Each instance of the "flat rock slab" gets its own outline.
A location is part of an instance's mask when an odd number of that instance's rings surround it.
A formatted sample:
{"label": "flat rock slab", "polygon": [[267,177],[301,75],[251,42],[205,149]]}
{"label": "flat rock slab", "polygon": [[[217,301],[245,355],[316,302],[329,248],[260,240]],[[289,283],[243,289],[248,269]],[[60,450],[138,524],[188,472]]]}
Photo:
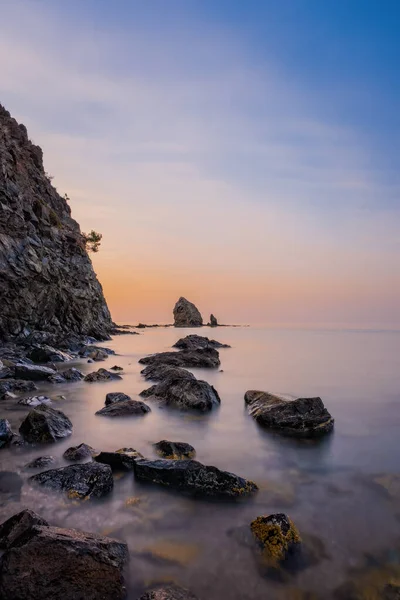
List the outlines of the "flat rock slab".
{"label": "flat rock slab", "polygon": [[105,404],[107,406],[114,403],[124,401],[128,401],[132,400],[131,397],[124,393],[120,392],[116,392],[112,393],[109,393],[106,395]]}
{"label": "flat rock slab", "polygon": [[111,468],[107,465],[94,462],[72,465],[63,468],[53,469],[44,472],[33,476],[28,479],[32,482],[48,488],[66,492],[70,498],[84,499],[85,498],[101,497],[109,493],[113,488],[113,480]]}
{"label": "flat rock slab", "polygon": [[165,352],[151,355],[140,359],[138,363],[149,365],[163,364],[173,366],[187,368],[218,368],[220,364],[219,354],[217,350],[210,347],[193,350],[183,350],[179,352]]}
{"label": "flat rock slab", "polygon": [[139,452],[134,449],[130,448],[125,448],[112,452],[101,452],[93,457],[93,460],[100,463],[109,465],[113,471],[118,471],[133,470],[135,462],[139,459],[143,459],[143,455]]}
{"label": "flat rock slab", "polygon": [[155,461],[143,460],[136,461],[134,469],[136,477],[140,480],[154,483],[194,495],[235,498],[251,495],[258,489],[257,485],[253,482],[228,472],[220,470],[213,466],[206,466],[196,460],[170,460],[160,459]]}
{"label": "flat rock slab", "polygon": [[32,443],[38,442],[41,443],[53,442],[71,435],[73,427],[71,421],[62,411],[51,408],[45,404],[41,405],[30,411],[21,424],[19,430],[25,441]]}
{"label": "flat rock slab", "polygon": [[89,374],[84,377],[84,381],[89,382],[96,382],[116,380],[122,379],[123,378],[119,375],[106,370],[102,368],[97,371],[93,372]]}
{"label": "flat rock slab", "polygon": [[285,435],[304,438],[316,437],[332,432],[334,425],[334,420],[319,397],[309,398],[294,398],[273,394],[267,392],[251,390],[245,393],[245,401],[249,413],[260,425]]}
{"label": "flat rock slab", "polygon": [[197,600],[197,597],[188,590],[174,584],[164,585],[160,586],[148,591],[139,598],[139,600]]}
{"label": "flat rock slab", "polygon": [[187,371],[184,377],[173,372],[161,381],[147,390],[142,391],[140,395],[146,398],[152,398],[163,404],[185,410],[193,409],[203,412],[209,411],[214,408],[219,407],[221,401],[218,393],[215,388],[205,381],[199,380]]}
{"label": "flat rock slab", "polygon": [[192,350],[211,347],[212,348],[229,348],[230,346],[208,338],[208,337],[192,334],[178,340],[173,346],[181,350]]}
{"label": "flat rock slab", "polygon": [[188,443],[180,442],[173,442],[166,440],[162,440],[154,444],[154,448],[159,455],[166,459],[173,459],[178,460],[191,459],[195,457],[196,453],[195,448]]}
{"label": "flat rock slab", "polygon": [[95,449],[85,443],[81,443],[81,444],[75,447],[71,447],[66,450],[63,455],[64,459],[69,461],[74,462],[80,461],[92,457],[96,453]]}
{"label": "flat rock slab", "polygon": [[19,379],[35,381],[44,381],[57,374],[55,370],[48,367],[26,364],[17,364],[15,367],[15,378]]}
{"label": "flat rock slab", "polygon": [[150,407],[143,402],[134,400],[127,400],[113,403],[106,406],[95,413],[97,415],[113,417],[126,416],[143,416],[151,411]]}
{"label": "flat rock slab", "polygon": [[[126,599],[126,590],[123,575],[123,568],[128,559],[128,549],[126,544],[113,539],[72,529],[65,529],[48,526],[44,520],[30,511],[24,511],[2,525],[0,529],[8,530],[8,544],[0,565],[0,597],[12,600],[64,600],[68,599],[85,600],[102,600],[106,599],[121,600]],[[7,524],[14,520],[11,526]]]}

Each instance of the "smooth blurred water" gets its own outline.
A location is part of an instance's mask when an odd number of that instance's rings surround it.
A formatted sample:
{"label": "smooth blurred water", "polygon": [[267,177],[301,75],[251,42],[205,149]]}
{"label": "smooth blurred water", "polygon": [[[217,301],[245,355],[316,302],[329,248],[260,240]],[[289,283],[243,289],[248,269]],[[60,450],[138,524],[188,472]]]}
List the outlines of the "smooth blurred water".
{"label": "smooth blurred water", "polygon": [[[54,398],[53,406],[62,409],[74,422],[73,436],[57,444],[0,451],[0,470],[17,471],[26,481],[29,475],[22,467],[37,456],[50,454],[58,458],[58,467],[66,464],[61,456],[67,447],[85,442],[100,450],[115,450],[124,446],[133,447],[149,457],[155,457],[151,443],[164,439],[189,442],[197,449],[197,459],[256,481],[261,490],[254,498],[235,503],[213,502],[187,498],[173,492],[135,482],[132,473],[116,479],[113,493],[102,501],[73,503],[59,494],[44,492],[24,483],[21,502],[0,497],[1,521],[25,506],[34,509],[53,524],[104,533],[128,541],[131,557],[128,575],[131,600],[135,599],[144,587],[155,581],[174,580],[190,588],[203,600],[289,598],[296,588],[316,592],[323,598],[346,578],[348,568],[363,564],[364,554],[378,555],[395,544],[399,534],[399,507],[370,479],[378,473],[399,473],[400,391],[400,333],[388,332],[318,330],[312,331],[257,328],[204,328],[196,333],[211,336],[233,347],[220,350],[222,371],[192,370],[196,375],[214,385],[222,398],[220,409],[204,416],[151,405],[153,412],[142,418],[129,417],[112,419],[93,414],[103,406],[106,393],[119,390],[137,398],[140,391],[152,384],[142,379],[138,359],[146,354],[168,350],[179,337],[194,331],[165,328],[143,330],[140,335],[118,336],[106,345],[118,352],[104,363],[75,363],[84,373],[118,364],[124,368],[123,380],[109,383],[75,383],[41,386],[40,391]],[[280,584],[260,575],[252,551],[239,541],[241,527],[246,528],[254,517],[273,512],[287,512],[303,534],[317,535],[326,547],[318,564]],[[250,388],[308,396],[320,395],[335,419],[335,434],[318,443],[292,440],[261,430],[245,411],[243,395]],[[1,413],[16,430],[29,408],[18,406],[15,400],[1,401]],[[125,507],[126,499],[135,495],[142,499],[137,506]],[[154,548],[166,555],[163,559],[155,557]]]}

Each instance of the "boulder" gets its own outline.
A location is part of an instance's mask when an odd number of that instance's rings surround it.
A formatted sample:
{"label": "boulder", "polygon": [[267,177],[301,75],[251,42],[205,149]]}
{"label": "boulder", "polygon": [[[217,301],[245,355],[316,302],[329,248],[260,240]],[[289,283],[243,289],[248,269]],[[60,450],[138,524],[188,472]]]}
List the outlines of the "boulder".
{"label": "boulder", "polygon": [[[23,516],[17,515],[19,522],[11,524],[11,534],[17,530],[16,538],[9,544],[1,560],[0,571],[0,597],[15,600],[64,600],[68,599],[85,600],[102,600],[106,599],[123,600],[127,597],[123,574],[123,569],[128,559],[128,549],[125,543],[109,538],[72,529],[64,529],[50,526],[41,518],[30,511],[23,511]],[[10,527],[6,521],[1,527]]]}
{"label": "boulder", "polygon": [[148,591],[141,596],[138,600],[197,600],[196,596],[186,589],[174,584],[168,584],[159,586],[158,586]]}
{"label": "boulder", "polygon": [[28,397],[22,398],[18,400],[18,404],[28,406],[34,407],[38,406],[42,404],[49,404],[51,403],[51,399],[46,396],[34,396],[32,397]]}
{"label": "boulder", "polygon": [[44,404],[30,411],[21,424],[19,430],[20,433],[26,441],[30,443],[41,442],[54,442],[57,440],[71,435],[73,426],[70,420],[62,411],[54,409]]}
{"label": "boulder", "polygon": [[199,327],[203,325],[203,320],[201,315],[195,305],[183,297],[180,297],[175,306],[173,310],[174,320],[174,327]]}
{"label": "boulder", "polygon": [[23,538],[35,525],[46,526],[49,524],[36,513],[29,509],[26,509],[14,515],[0,525],[0,548],[4,550],[9,548],[18,542],[19,538]]}
{"label": "boulder", "polygon": [[129,401],[133,399],[129,396],[124,393],[119,392],[115,392],[113,393],[108,393],[106,396],[105,405],[107,406],[114,403],[119,402]]}
{"label": "boulder", "polygon": [[46,467],[51,464],[55,463],[55,458],[51,456],[44,456],[36,458],[27,464],[26,464],[24,468],[27,469],[40,469]]}
{"label": "boulder", "polygon": [[282,513],[265,516],[258,517],[251,523],[250,528],[257,543],[267,566],[274,568],[282,566],[300,552],[301,548],[301,539],[298,531],[288,516]]}
{"label": "boulder", "polygon": [[20,379],[34,381],[43,381],[47,380],[52,376],[56,375],[57,372],[53,369],[47,367],[35,365],[23,364],[17,364],[15,367],[15,377]]}
{"label": "boulder", "polygon": [[155,461],[145,460],[136,460],[134,468],[135,475],[137,479],[154,483],[194,495],[236,498],[250,495],[258,489],[255,483],[228,472],[220,470],[213,466],[206,466],[194,460],[172,460],[160,459]]}
{"label": "boulder", "polygon": [[205,381],[198,380],[191,374],[187,373],[184,377],[175,374],[171,374],[161,381],[146,390],[143,390],[140,395],[146,398],[151,398],[159,402],[168,406],[173,406],[185,410],[192,409],[204,412],[220,406],[220,398],[215,388]]}
{"label": "boulder", "polygon": [[207,337],[194,334],[192,334],[178,340],[173,346],[182,350],[194,350],[202,348],[229,348],[230,346],[226,344],[221,343],[215,340],[211,340]]}
{"label": "boulder", "polygon": [[87,345],[79,350],[79,356],[86,358],[90,358],[93,360],[104,360],[104,358],[98,358],[104,356],[106,359],[108,355],[115,355],[115,351],[109,348],[91,345]]}
{"label": "boulder", "polygon": [[141,401],[131,400],[126,400],[113,403],[106,406],[95,413],[97,415],[115,417],[132,415],[137,416],[143,416],[151,411],[150,407]]}
{"label": "boulder", "polygon": [[8,420],[6,419],[0,419],[0,448],[2,448],[8,445],[12,440],[14,436],[14,434],[12,431],[11,426]]}
{"label": "boulder", "polygon": [[123,369],[123,367],[116,365],[115,365],[109,369],[111,370],[118,371],[122,371]]}
{"label": "boulder", "polygon": [[210,315],[210,319],[209,326],[212,327],[216,327],[218,326],[218,322],[216,318],[213,314]]}
{"label": "boulder", "polygon": [[96,497],[101,497],[109,493],[113,488],[113,482],[112,471],[108,465],[91,462],[83,464],[76,464],[56,469],[52,469],[28,478],[31,482],[42,485],[47,488],[66,492],[71,499],[86,499]]}
{"label": "boulder", "polygon": [[166,378],[167,376],[172,375],[177,378],[190,377],[188,378],[194,377],[192,373],[180,367],[175,367],[167,365],[161,363],[157,364],[149,365],[142,370],[141,373],[146,380],[160,381]]}
{"label": "boulder", "polygon": [[35,391],[39,388],[31,381],[10,379],[5,380],[0,380],[0,399],[3,399],[7,393],[14,392],[28,392]]}
{"label": "boulder", "polygon": [[194,447],[187,443],[181,442],[173,442],[166,440],[162,440],[159,442],[154,444],[154,448],[159,455],[166,459],[182,460],[187,459],[191,459],[195,457],[196,453]]}
{"label": "boulder", "polygon": [[72,359],[72,356],[66,353],[47,345],[36,345],[28,352],[27,357],[35,363],[46,363],[65,362]]}
{"label": "boulder", "polygon": [[334,420],[319,397],[311,398],[295,398],[258,391],[246,391],[245,398],[249,414],[261,425],[285,435],[307,438],[320,436],[333,431]]}
{"label": "boulder", "polygon": [[95,449],[85,443],[81,443],[81,444],[75,447],[71,447],[66,450],[63,455],[64,459],[69,461],[74,462],[80,461],[92,457],[96,453]]}
{"label": "boulder", "polygon": [[61,372],[57,373],[57,375],[50,377],[49,380],[52,383],[61,383],[79,381],[83,379],[84,377],[83,373],[76,368],[73,367]]}
{"label": "boulder", "polygon": [[116,373],[112,373],[103,368],[101,368],[96,371],[89,374],[84,377],[84,381],[89,382],[94,382],[109,381],[113,380],[122,379],[122,377]]}
{"label": "boulder", "polygon": [[143,459],[143,455],[134,449],[130,448],[123,448],[114,452],[101,452],[93,457],[94,461],[104,464],[109,465],[113,471],[133,470],[135,462],[139,459]]}
{"label": "boulder", "polygon": [[139,363],[147,365],[161,365],[159,364],[185,368],[218,368],[220,365],[219,354],[217,350],[209,347],[192,350],[183,350],[179,352],[163,352],[144,357],[139,360]]}

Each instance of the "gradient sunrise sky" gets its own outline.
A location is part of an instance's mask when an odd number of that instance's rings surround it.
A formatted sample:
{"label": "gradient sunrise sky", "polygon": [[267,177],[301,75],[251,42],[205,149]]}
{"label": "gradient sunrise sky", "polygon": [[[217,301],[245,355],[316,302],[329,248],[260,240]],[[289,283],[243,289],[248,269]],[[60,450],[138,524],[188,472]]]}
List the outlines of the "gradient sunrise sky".
{"label": "gradient sunrise sky", "polygon": [[94,228],[105,235],[100,253],[92,258],[115,320],[122,322],[170,322],[172,307],[181,294],[196,302],[206,318],[212,310],[223,322],[271,323],[339,323],[400,326],[400,109],[399,41],[400,5],[399,0],[145,0],[0,0],[0,101],[20,121],[26,123],[31,139],[43,148],[46,168],[60,194],[68,193],[73,213],[84,231]]}

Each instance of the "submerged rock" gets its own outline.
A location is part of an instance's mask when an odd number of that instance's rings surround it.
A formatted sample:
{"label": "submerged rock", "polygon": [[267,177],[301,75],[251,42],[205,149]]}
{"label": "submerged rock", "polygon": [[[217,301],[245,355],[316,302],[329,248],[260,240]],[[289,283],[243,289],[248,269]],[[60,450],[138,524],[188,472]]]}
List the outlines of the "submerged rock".
{"label": "submerged rock", "polygon": [[255,483],[228,472],[220,470],[213,466],[206,466],[194,460],[172,460],[160,459],[155,461],[143,460],[136,461],[134,469],[136,477],[141,480],[150,482],[195,495],[228,497],[233,498],[250,495],[258,489]]}
{"label": "submerged rock", "polygon": [[48,367],[26,364],[17,364],[15,367],[15,377],[21,379],[35,381],[41,381],[48,380],[52,376],[56,375],[57,372],[55,370]]}
{"label": "submerged rock", "polygon": [[260,425],[264,426],[283,434],[298,437],[316,437],[333,431],[334,420],[319,397],[311,398],[299,398],[295,399],[259,391],[252,390],[245,393],[245,401],[248,407],[248,412]]}
{"label": "submerged rock", "polygon": [[174,584],[164,585],[158,586],[147,592],[140,597],[139,600],[197,600],[197,597],[188,590]]}
{"label": "submerged rock", "polygon": [[42,404],[28,413],[28,414],[20,425],[19,432],[27,442],[33,443],[38,442],[54,442],[57,440],[71,435],[73,426],[70,420],[62,411],[54,409],[44,404]]}
{"label": "submerged rock", "polygon": [[132,400],[131,397],[124,393],[119,392],[116,392],[112,393],[108,393],[106,396],[105,405],[107,406],[114,403],[119,402],[129,401]]}
{"label": "submerged rock", "polygon": [[199,327],[203,325],[203,320],[201,315],[199,311],[195,305],[183,297],[180,297],[175,306],[173,310],[174,320],[174,327]]}
{"label": "submerged rock", "polygon": [[122,377],[116,373],[112,373],[103,368],[101,368],[97,371],[93,372],[89,374],[84,377],[84,381],[89,382],[109,381],[112,380],[122,379]]}
{"label": "submerged rock", "polygon": [[35,391],[39,388],[31,381],[11,379],[0,380],[0,399],[3,399],[7,393],[14,392],[28,392]]}
{"label": "submerged rock", "polygon": [[176,367],[159,363],[161,364],[157,364],[149,365],[142,370],[141,373],[146,380],[160,381],[166,378],[171,375],[177,378],[181,378],[188,377],[188,378],[195,377],[188,371],[180,367]]}
{"label": "submerged rock", "polygon": [[75,447],[71,447],[66,450],[63,455],[64,459],[73,462],[83,460],[92,456],[96,453],[95,449],[85,443],[81,443],[81,444]]}
{"label": "submerged rock", "polygon": [[2,503],[6,504],[7,501],[18,500],[20,499],[21,489],[23,484],[23,480],[17,473],[10,471],[0,471],[0,492]]}
{"label": "submerged rock", "polygon": [[390,563],[382,565],[369,565],[366,567],[358,569],[350,569],[350,578],[334,590],[333,598],[336,600],[399,600],[400,596],[400,566],[392,560]]}
{"label": "submerged rock", "polygon": [[180,442],[173,442],[166,440],[162,440],[154,444],[157,453],[161,456],[166,459],[174,459],[178,460],[185,459],[191,459],[195,457],[196,453],[195,448],[188,443]]}
{"label": "submerged rock", "polygon": [[52,456],[43,456],[37,458],[26,464],[24,468],[27,469],[40,469],[46,467],[50,464],[52,464],[55,462],[55,458]]}
{"label": "submerged rock", "polygon": [[178,340],[173,346],[182,350],[195,350],[201,348],[229,348],[230,346],[226,344],[221,343],[215,340],[211,340],[207,337],[194,334],[192,334]]}
{"label": "submerged rock", "polygon": [[139,416],[143,416],[151,411],[150,407],[141,401],[131,400],[126,400],[113,403],[106,406],[95,413],[96,415],[109,416],[114,417],[132,415]]}
{"label": "submerged rock", "polygon": [[94,497],[101,497],[109,493],[113,488],[113,482],[112,471],[108,465],[101,464],[94,462],[72,465],[56,469],[49,470],[39,474],[30,477],[30,481],[52,489],[66,492],[70,498],[82,499],[86,499]]}
{"label": "submerged rock", "polygon": [[6,419],[0,419],[0,448],[2,448],[8,445],[12,440],[14,436],[14,434],[12,431],[11,426],[8,420]]}
{"label": "submerged rock", "polygon": [[0,597],[12,600],[64,600],[68,599],[101,600],[108,599],[123,600],[127,597],[123,576],[123,569],[128,559],[128,549],[126,544],[113,539],[72,529],[65,529],[49,526],[47,522],[31,511],[24,511],[0,525],[0,530],[8,530],[8,535],[2,537],[7,543],[0,567]]}
{"label": "submerged rock", "polygon": [[195,410],[199,410],[203,412],[208,411],[220,405],[220,398],[215,388],[205,381],[198,380],[190,373],[186,372],[185,376],[171,374],[157,384],[146,390],[142,391],[140,395],[146,398],[151,398],[164,404],[169,406],[173,406],[185,410],[191,409]]}
{"label": "submerged rock", "polygon": [[31,349],[27,355],[27,357],[35,363],[45,363],[49,362],[53,363],[58,362],[65,362],[71,360],[72,356],[66,353],[47,345],[36,345]]}
{"label": "submerged rock", "polygon": [[209,347],[192,350],[183,350],[179,352],[166,352],[155,354],[141,358],[138,363],[149,365],[167,365],[186,368],[218,368],[220,365],[219,354],[217,350]]}
{"label": "submerged rock", "polygon": [[40,405],[43,404],[49,404],[51,403],[51,399],[46,396],[32,396],[34,397],[30,397],[22,398],[18,400],[18,404],[27,406],[31,406],[35,407]]}
{"label": "submerged rock", "polygon": [[114,452],[101,452],[92,458],[97,462],[109,465],[112,470],[120,471],[123,470],[133,470],[135,462],[139,459],[143,459],[143,455],[139,452],[132,448],[123,448]]}

